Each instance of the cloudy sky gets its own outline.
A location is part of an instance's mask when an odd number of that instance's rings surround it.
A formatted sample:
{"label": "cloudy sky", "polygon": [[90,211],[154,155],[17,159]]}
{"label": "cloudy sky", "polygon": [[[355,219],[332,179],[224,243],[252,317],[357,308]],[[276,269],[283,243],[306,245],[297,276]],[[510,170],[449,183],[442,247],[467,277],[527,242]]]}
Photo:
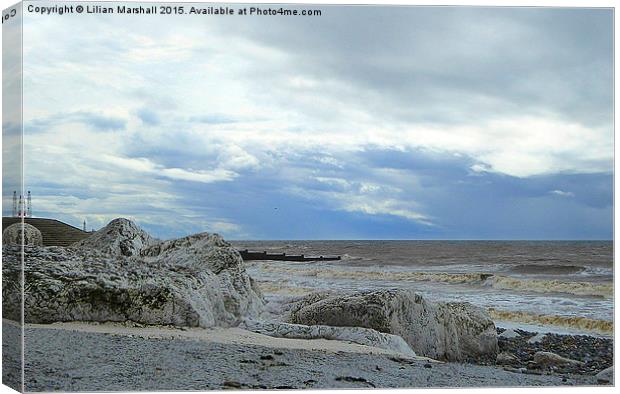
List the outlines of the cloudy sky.
{"label": "cloudy sky", "polygon": [[200,231],[215,231],[231,239],[606,239],[612,238],[613,104],[612,11],[601,9],[358,7],[323,6],[321,17],[179,16],[26,16],[24,22],[25,186],[33,192],[34,214],[98,228],[117,216],[132,217],[155,235],[164,238]]}

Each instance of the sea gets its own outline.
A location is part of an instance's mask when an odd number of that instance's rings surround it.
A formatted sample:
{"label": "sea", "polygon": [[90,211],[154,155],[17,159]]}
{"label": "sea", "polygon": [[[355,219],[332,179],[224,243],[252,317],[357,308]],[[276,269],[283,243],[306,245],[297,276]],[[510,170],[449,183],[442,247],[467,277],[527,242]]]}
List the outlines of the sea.
{"label": "sea", "polygon": [[469,302],[486,309],[499,327],[524,329],[530,331],[609,336],[613,335],[613,241],[354,241],[340,241],[234,241],[234,246],[241,249],[313,256],[339,255],[343,258],[338,261],[291,262],[281,261],[246,261],[247,271],[258,283],[274,313],[281,309],[282,304],[315,291],[350,291],[394,288],[413,289],[431,301]]}

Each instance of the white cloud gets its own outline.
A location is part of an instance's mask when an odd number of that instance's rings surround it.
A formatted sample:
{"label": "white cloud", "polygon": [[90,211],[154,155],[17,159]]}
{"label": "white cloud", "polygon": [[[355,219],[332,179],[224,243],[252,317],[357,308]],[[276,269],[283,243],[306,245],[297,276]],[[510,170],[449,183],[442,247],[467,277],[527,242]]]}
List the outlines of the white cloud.
{"label": "white cloud", "polygon": [[[231,42],[224,40],[201,40],[196,37],[219,37],[221,26],[186,21],[172,32],[156,29],[157,23],[135,23],[130,34],[118,26],[91,26],[93,34],[105,28],[106,33],[97,40],[65,31],[38,18],[38,30],[31,26],[34,36],[25,45],[29,76],[25,91],[37,91],[37,95],[27,95],[32,111],[25,114],[27,119],[53,107],[47,99],[59,90],[79,92],[86,88],[99,90],[99,95],[64,95],[56,106],[117,114],[122,107],[124,117],[142,108],[128,92],[141,89],[149,91],[151,96],[172,98],[176,108],[158,108],[160,117],[167,120],[157,130],[148,129],[150,139],[159,132],[190,136],[199,143],[183,148],[192,151],[216,144],[223,148],[217,157],[221,167],[232,171],[258,168],[262,151],[320,150],[330,155],[322,159],[338,166],[337,156],[343,151],[358,150],[370,145],[392,149],[423,148],[468,155],[478,161],[471,171],[497,172],[520,177],[566,172],[607,172],[611,170],[613,129],[610,125],[594,126],[576,122],[551,109],[542,108],[535,113],[502,112],[492,117],[478,117],[462,123],[410,121],[405,117],[395,119],[382,110],[396,89],[370,90],[352,83],[336,73],[320,74],[277,45],[240,36]],[[180,120],[200,116],[206,113],[225,113],[245,121],[236,123],[195,125],[185,124]],[[473,91],[463,93],[462,101],[477,96],[481,106],[493,106],[504,99]],[[105,74],[100,73],[100,59],[91,55],[98,50],[108,58],[112,56],[122,60],[107,65]],[[390,72],[402,58],[373,64]],[[64,42],[65,50],[47,48],[48,37],[55,37],[57,42]],[[522,27],[513,21],[509,36],[513,41]],[[211,181],[208,174],[184,174],[180,176]],[[364,96],[377,104],[375,110],[366,107]],[[127,127],[134,126],[133,133],[140,133],[137,119]],[[483,29],[469,34],[477,37],[486,35]],[[473,49],[467,46],[454,48],[457,52]],[[68,63],[69,68],[57,68],[58,62]],[[501,37],[494,37],[493,46],[502,43]],[[405,115],[408,107],[406,102],[401,104]],[[90,46],[79,45],[88,39]],[[113,89],[101,89],[106,84]]]}
{"label": "white cloud", "polygon": [[[134,18],[78,18],[67,15],[75,29],[69,30],[48,18],[34,16],[27,21],[28,40],[24,41],[24,100],[28,102],[24,115],[25,123],[69,113],[91,113],[126,120],[125,130],[94,134],[83,121],[52,125],[26,139],[28,178],[47,181],[49,173],[60,174],[54,182],[97,198],[70,200],[70,212],[92,212],[103,216],[136,210],[149,195],[148,207],[168,213],[183,207],[183,194],[172,185],[179,180],[206,184],[237,181],[245,174],[260,174],[296,187],[310,178],[325,185],[341,188],[331,192],[309,191],[334,209],[376,215],[392,215],[428,225],[432,220],[398,187],[404,183],[419,187],[417,179],[404,171],[375,168],[367,179],[346,178],[345,171],[354,172],[356,163],[346,162],[349,152],[361,153],[368,147],[406,152],[421,149],[471,158],[470,174],[500,173],[523,178],[549,174],[611,172],[613,156],[613,126],[605,109],[588,115],[573,116],[567,108],[585,97],[572,78],[552,78],[555,95],[538,86],[546,78],[536,54],[544,53],[559,62],[567,51],[548,53],[536,45],[525,53],[512,44],[538,32],[520,19],[503,18],[499,31],[496,18],[484,17],[485,28],[463,30],[468,37],[437,53],[434,38],[424,32],[422,41],[415,36],[423,30],[410,29],[410,19],[393,17],[394,24],[369,37],[364,23],[350,23],[342,30],[332,31],[329,22],[317,29],[313,22],[278,21],[256,31],[257,24],[160,17]],[[593,64],[601,71],[587,80],[606,89],[607,63],[596,57],[582,67],[587,72]],[[506,82],[503,59],[510,59],[520,67],[518,82]],[[397,31],[411,51],[395,50],[400,41],[386,47],[384,37]],[[584,89],[594,99],[583,103],[585,110],[606,99],[598,90]],[[434,35],[445,42],[462,27],[458,23]],[[159,121],[146,126],[137,115],[143,110],[153,111]],[[228,121],[196,122],[209,114],[223,114]],[[230,220],[210,217],[227,231],[237,231]],[[51,194],[45,197],[46,210],[64,200]],[[295,37],[310,37],[312,43],[299,48]],[[360,17],[348,15],[352,20],[365,22],[360,8]],[[570,63],[570,70],[580,70],[580,63]],[[552,194],[567,196],[569,192],[554,190]],[[142,215],[156,223],[161,217]],[[578,55],[592,47],[583,48],[574,51]],[[163,23],[175,29],[160,29]]]}
{"label": "white cloud", "polygon": [[314,177],[313,179],[327,185],[332,186],[332,190],[316,190],[307,188],[291,187],[285,189],[292,195],[323,202],[329,205],[335,210],[361,213],[369,215],[388,215],[402,218],[426,225],[433,225],[431,218],[419,212],[418,205],[413,199],[406,199],[401,196],[402,190],[394,186],[362,181],[354,181],[331,177]]}
{"label": "white cloud", "polygon": [[231,144],[223,144],[217,148],[220,152],[218,156],[218,162],[221,167],[234,170],[245,170],[250,169],[255,170],[260,167],[260,162],[256,157],[237,145]]}
{"label": "white cloud", "polygon": [[549,193],[556,195],[564,197],[574,197],[574,193],[569,191],[555,190],[553,190]]}
{"label": "white cloud", "polygon": [[197,170],[177,168],[165,168],[164,166],[157,164],[146,158],[125,158],[106,154],[101,157],[101,161],[112,164],[120,168],[140,173],[152,175],[157,175],[172,179],[208,183],[224,181],[232,181],[238,174],[232,171],[220,168],[211,170]]}
{"label": "white cloud", "polygon": [[228,222],[214,221],[216,222],[211,222],[206,225],[212,231],[219,233],[228,233],[226,234],[234,233],[238,233],[242,231],[242,227],[237,224]]}
{"label": "white cloud", "polygon": [[329,156],[325,156],[323,157],[319,157],[317,160],[318,162],[329,165],[339,168],[344,168],[345,163],[333,157]]}
{"label": "white cloud", "polygon": [[179,168],[163,168],[157,171],[157,172],[166,177],[173,179],[207,183],[226,181],[231,181],[238,175],[234,172],[223,169],[217,169],[209,171],[203,171],[201,170],[197,171],[187,170]]}
{"label": "white cloud", "polygon": [[476,173],[490,172],[490,168],[489,166],[482,163],[477,163],[471,166],[470,165],[470,170]]}
{"label": "white cloud", "polygon": [[348,188],[352,185],[351,184],[350,182],[344,179],[331,177],[314,177],[314,179],[322,183],[333,186],[337,186],[343,188]]}
{"label": "white cloud", "polygon": [[400,217],[427,225],[432,225],[431,219],[425,215],[405,207],[406,204],[401,201],[393,199],[375,199],[359,196],[343,196],[341,209],[351,212],[359,212],[371,215],[388,215]]}

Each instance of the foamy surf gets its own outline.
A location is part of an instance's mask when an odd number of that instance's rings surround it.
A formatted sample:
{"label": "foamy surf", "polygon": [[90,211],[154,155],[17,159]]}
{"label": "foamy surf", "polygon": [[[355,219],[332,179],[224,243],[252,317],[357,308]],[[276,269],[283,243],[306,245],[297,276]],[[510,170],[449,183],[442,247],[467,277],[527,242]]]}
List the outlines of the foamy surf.
{"label": "foamy surf", "polygon": [[[492,308],[487,308],[492,319],[497,322],[511,322],[539,326],[565,328],[567,332],[589,332],[607,336],[612,335],[614,326],[612,321],[591,318],[580,316],[565,316],[549,314],[539,314],[523,311],[515,311]],[[304,296],[320,289],[315,288],[299,286],[284,280],[272,282],[264,281],[258,282],[261,291],[269,295],[277,295],[291,297]]]}
{"label": "foamy surf", "polygon": [[613,284],[605,283],[579,282],[565,282],[557,280],[523,279],[506,276],[495,275],[489,278],[485,281],[495,289],[514,290],[541,293],[560,293],[571,294],[581,296],[593,296],[607,298],[613,298]]}
{"label": "foamy surf", "polygon": [[278,281],[279,282],[257,281],[257,283],[261,291],[265,294],[281,294],[289,296],[301,296],[309,294],[316,291],[317,289],[308,287],[294,286],[286,282]]}
{"label": "foamy surf", "polygon": [[609,283],[575,282],[567,282],[556,280],[534,279],[525,279],[489,273],[479,273],[475,272],[469,273],[402,271],[338,270],[325,267],[308,269],[304,268],[294,268],[271,265],[265,265],[260,268],[265,272],[274,272],[287,273],[297,276],[303,276],[320,278],[394,281],[398,282],[405,281],[413,281],[436,282],[452,284],[461,284],[489,286],[495,289],[540,293],[562,293],[581,296],[592,296],[606,298],[613,298],[613,284]]}
{"label": "foamy surf", "polygon": [[520,274],[541,275],[567,275],[580,273],[585,271],[587,267],[572,265],[544,264],[519,264],[521,265],[512,266],[509,271]]}
{"label": "foamy surf", "polygon": [[580,331],[587,331],[605,335],[613,335],[614,325],[612,321],[601,320],[577,316],[542,315],[523,311],[517,311],[499,310],[492,308],[487,308],[492,319],[496,321],[508,321],[522,323],[527,323],[537,325],[563,327]]}

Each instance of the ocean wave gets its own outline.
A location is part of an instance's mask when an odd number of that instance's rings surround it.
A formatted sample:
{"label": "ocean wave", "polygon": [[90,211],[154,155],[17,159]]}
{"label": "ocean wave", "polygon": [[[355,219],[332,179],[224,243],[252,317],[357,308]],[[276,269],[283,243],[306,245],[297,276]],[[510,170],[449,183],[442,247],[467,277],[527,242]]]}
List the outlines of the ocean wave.
{"label": "ocean wave", "polygon": [[613,284],[609,283],[575,282],[565,282],[557,280],[523,279],[506,276],[494,275],[485,280],[485,285],[489,285],[496,289],[526,291],[540,293],[562,293],[583,296],[594,296],[606,298],[613,298]]}
{"label": "ocean wave", "polygon": [[[491,308],[487,308],[489,314],[493,320],[517,322],[531,324],[562,327],[594,332],[607,335],[613,333],[614,325],[612,321],[576,316],[566,316],[546,314],[539,314],[523,311],[513,311]],[[319,290],[311,287],[303,287],[285,280],[281,280],[275,282],[263,281],[257,282],[262,292],[269,294],[275,294],[294,297],[295,296],[303,296]]]}
{"label": "ocean wave", "polygon": [[574,274],[582,272],[586,270],[586,267],[581,266],[569,265],[563,265],[545,264],[547,265],[539,264],[521,264],[510,268],[510,272],[521,274],[536,274],[559,275]]}
{"label": "ocean wave", "polygon": [[499,310],[492,308],[487,308],[492,319],[497,320],[509,321],[532,324],[548,325],[564,327],[597,332],[603,334],[609,334],[614,332],[614,325],[612,321],[594,319],[585,317],[573,316],[542,315],[521,311],[515,311]]}
{"label": "ocean wave", "polygon": [[280,272],[294,275],[330,279],[380,280],[391,281],[413,281],[436,282],[452,284],[463,284],[487,286],[500,290],[509,290],[542,293],[562,293],[583,296],[593,296],[605,298],[613,298],[613,284],[609,283],[575,282],[565,282],[557,280],[525,279],[487,273],[474,272],[470,273],[432,272],[407,271],[403,272],[395,271],[338,270],[325,268],[315,269],[294,268],[270,265],[261,266],[261,270],[268,272]]}
{"label": "ocean wave", "polygon": [[581,275],[590,276],[613,276],[614,271],[612,267],[587,267],[584,271],[580,273]]}
{"label": "ocean wave", "polygon": [[364,260],[364,258],[363,257],[353,256],[345,253],[345,254],[341,256],[341,259],[344,261],[349,261]]}
{"label": "ocean wave", "polygon": [[263,293],[272,294],[283,294],[293,296],[299,296],[306,295],[313,292],[318,289],[308,287],[304,287],[293,285],[287,282],[278,281],[278,282],[259,281],[257,282],[260,289]]}
{"label": "ocean wave", "polygon": [[362,271],[340,270],[333,270],[324,268],[318,269],[298,269],[286,267],[263,266],[261,270],[269,272],[280,272],[303,276],[322,278],[366,279],[371,280],[388,280],[399,281],[403,280],[422,281],[430,281],[452,283],[482,283],[492,275],[487,273],[455,273],[433,272],[406,272],[384,271]]}

